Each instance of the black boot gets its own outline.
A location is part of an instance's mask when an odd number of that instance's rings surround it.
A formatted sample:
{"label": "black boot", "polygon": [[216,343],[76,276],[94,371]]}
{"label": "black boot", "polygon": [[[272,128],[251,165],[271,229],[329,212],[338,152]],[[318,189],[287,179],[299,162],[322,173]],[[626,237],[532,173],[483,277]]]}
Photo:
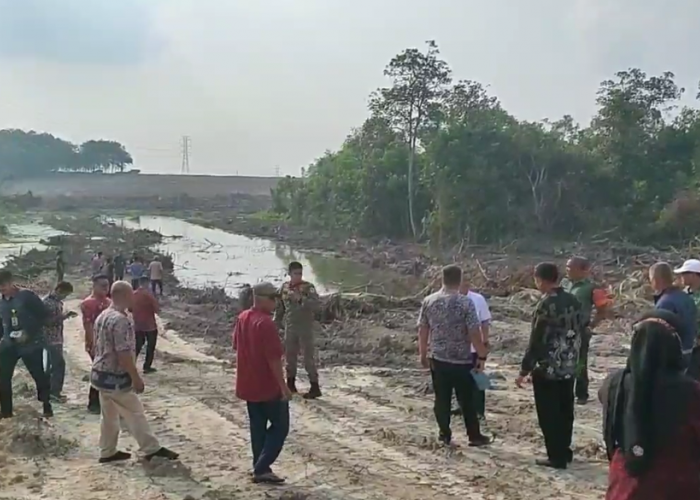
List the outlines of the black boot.
{"label": "black boot", "polygon": [[303,396],[304,399],[315,399],[321,397],[322,395],[318,382],[312,382],[310,385],[310,390],[306,393]]}
{"label": "black boot", "polygon": [[287,378],[287,385],[290,391],[295,394],[298,392],[296,386],[294,377],[291,377]]}

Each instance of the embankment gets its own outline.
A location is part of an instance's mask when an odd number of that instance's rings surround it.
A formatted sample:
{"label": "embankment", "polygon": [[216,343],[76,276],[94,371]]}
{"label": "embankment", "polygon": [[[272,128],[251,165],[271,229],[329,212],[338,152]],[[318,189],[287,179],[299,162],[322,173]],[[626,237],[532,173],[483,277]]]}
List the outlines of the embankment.
{"label": "embankment", "polygon": [[180,175],[125,174],[56,173],[43,177],[5,182],[0,188],[0,195],[24,194],[31,191],[33,195],[48,198],[61,196],[86,197],[140,198],[157,195],[163,197],[186,195],[195,198],[208,198],[233,194],[241,194],[257,196],[270,194],[270,189],[277,184],[278,179],[271,177]]}

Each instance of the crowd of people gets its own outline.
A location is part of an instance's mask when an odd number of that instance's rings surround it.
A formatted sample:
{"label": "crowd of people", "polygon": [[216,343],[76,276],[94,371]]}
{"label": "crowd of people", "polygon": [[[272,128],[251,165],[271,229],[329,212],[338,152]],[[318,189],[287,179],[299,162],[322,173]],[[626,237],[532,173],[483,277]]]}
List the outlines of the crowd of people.
{"label": "crowd of people", "polygon": [[[689,260],[675,270],[666,262],[656,263],[649,270],[649,280],[654,291],[654,307],[634,323],[627,366],[608,375],[598,395],[604,411],[603,433],[610,464],[607,500],[692,499],[700,492],[700,388],[699,308],[700,302],[700,260]],[[156,317],[160,310],[157,295],[162,294],[163,266],[157,258],[147,265],[135,254],[127,265],[120,253],[112,259],[98,253],[91,259],[92,292],[80,305],[86,352],[92,360],[87,410],[101,415],[100,463],[128,460],[131,455],[117,448],[122,422],[137,441],[146,458],[176,459],[178,454],[162,446],[152,433],[138,395],[145,389],[142,374],[153,373],[158,331]],[[313,284],[304,280],[302,264],[293,261],[288,268],[289,279],[280,288],[264,281],[249,288],[250,300],[236,319],[232,343],[236,354],[236,396],[246,402],[250,425],[254,482],[278,484],[285,480],[272,471],[290,430],[289,402],[297,391],[298,358],[301,353],[311,387],[302,396],[309,401],[321,396],[315,349],[316,317],[321,301]],[[589,401],[588,359],[593,336],[601,322],[612,318],[612,296],[591,278],[591,262],[577,255],[568,260],[564,277],[554,263],[541,263],[534,268],[533,280],[542,297],[533,310],[530,336],[515,383],[520,389],[532,384],[537,418],[543,435],[547,457],[535,462],[551,469],[567,469],[574,459],[572,443],[576,404],[586,405]],[[490,446],[494,438],[481,431],[487,415],[485,390],[490,386],[484,370],[490,354],[489,330],[491,315],[486,298],[470,288],[458,265],[443,267],[441,289],[424,298],[418,316],[419,363],[431,373],[438,438],[445,446],[457,446],[451,431],[451,416],[461,415],[470,447]],[[63,302],[74,290],[64,279],[65,266],[61,253],[57,254],[57,286],[43,300],[31,291],[16,286],[9,270],[0,270],[0,315],[2,330],[0,345],[0,419],[13,417],[12,378],[17,363],[21,359],[34,380],[45,418],[53,416],[53,403],[64,402],[65,360],[63,346],[63,322],[78,313],[64,310]],[[146,350],[142,371],[137,370],[136,359],[145,346]],[[451,410],[455,395],[459,408]]]}

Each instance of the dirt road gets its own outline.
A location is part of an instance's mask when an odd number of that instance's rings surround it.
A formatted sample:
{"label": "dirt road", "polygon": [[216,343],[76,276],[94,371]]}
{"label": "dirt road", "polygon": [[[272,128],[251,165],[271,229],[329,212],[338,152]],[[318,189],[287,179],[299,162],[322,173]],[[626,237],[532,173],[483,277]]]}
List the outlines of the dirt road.
{"label": "dirt road", "polygon": [[[19,390],[17,418],[0,423],[0,499],[95,500],[121,498],[137,500],[176,499],[269,499],[444,500],[458,498],[494,500],[505,499],[600,499],[604,491],[607,470],[599,449],[600,408],[595,403],[577,411],[575,464],[568,471],[552,472],[533,467],[533,460],[543,453],[530,392],[513,389],[514,370],[493,365],[488,368],[502,373],[501,388],[488,394],[489,428],[498,438],[490,450],[467,449],[461,423],[453,422],[455,435],[465,447],[447,451],[436,444],[430,397],[418,390],[428,380],[422,371],[336,368],[322,372],[324,398],[311,402],[296,400],[291,404],[292,432],[275,470],[289,480],[281,489],[250,484],[248,475],[251,468],[245,407],[232,393],[234,377],[230,366],[202,353],[207,348],[167,330],[160,339],[156,362],[159,372],[147,376],[143,400],[154,429],[164,445],[181,453],[181,462],[146,465],[135,459],[120,465],[98,465],[97,460],[99,417],[85,413],[89,359],[83,351],[79,318],[66,322],[66,345],[69,370],[66,389],[68,403],[56,407],[56,417],[48,424],[38,419],[32,389]],[[618,358],[607,358],[594,367],[593,377],[598,383],[610,364],[620,363]],[[122,434],[123,448],[136,452],[134,440]],[[513,327],[496,321],[494,330]],[[66,306],[76,310],[76,301]]]}

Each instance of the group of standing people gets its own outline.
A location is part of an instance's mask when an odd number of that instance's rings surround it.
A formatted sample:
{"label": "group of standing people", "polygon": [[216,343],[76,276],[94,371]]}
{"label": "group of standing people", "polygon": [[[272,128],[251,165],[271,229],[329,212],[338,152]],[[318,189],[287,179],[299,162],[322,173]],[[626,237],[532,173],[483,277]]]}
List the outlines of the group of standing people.
{"label": "group of standing people", "polygon": [[[148,280],[151,290],[154,295],[163,295],[163,290],[164,268],[162,263],[160,257],[156,256],[148,263],[136,252],[134,252],[128,262],[120,251],[114,257],[106,256],[100,251],[93,256],[90,263],[92,276],[96,276],[101,275],[107,277],[110,285],[116,281],[124,280],[126,275],[128,274],[132,287],[135,291],[141,286],[141,282],[144,278]],[[57,261],[57,274],[59,269],[64,269],[65,265],[62,261],[62,252],[60,252]]]}

